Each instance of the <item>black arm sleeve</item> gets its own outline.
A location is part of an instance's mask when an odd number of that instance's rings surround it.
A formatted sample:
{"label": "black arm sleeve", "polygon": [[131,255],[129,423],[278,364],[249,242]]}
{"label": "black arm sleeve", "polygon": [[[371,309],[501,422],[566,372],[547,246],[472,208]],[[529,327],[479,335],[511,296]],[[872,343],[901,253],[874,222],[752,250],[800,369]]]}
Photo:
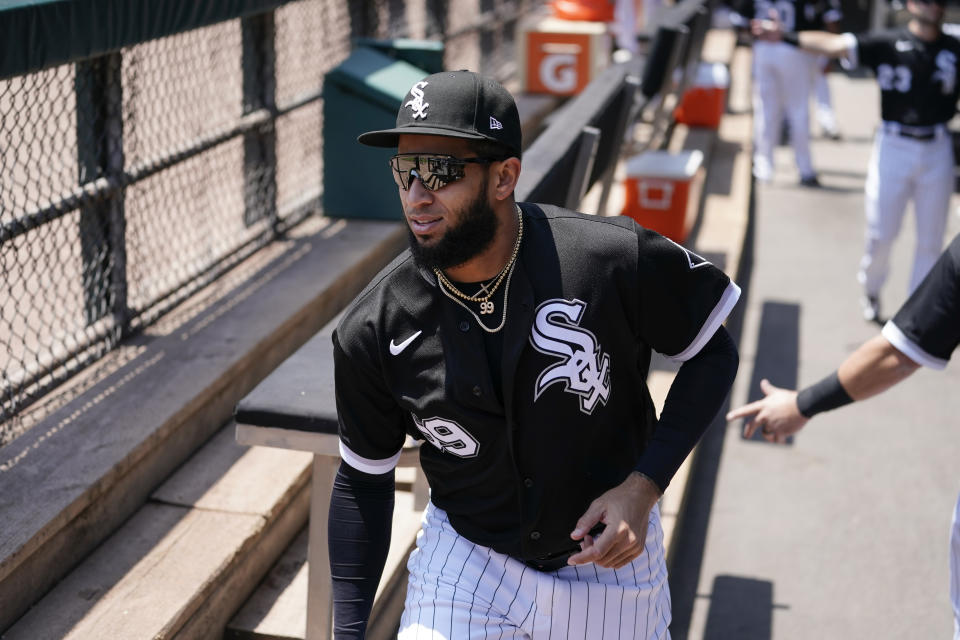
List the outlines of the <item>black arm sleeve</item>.
{"label": "black arm sleeve", "polygon": [[364,638],[370,613],[389,549],[395,492],[394,472],[376,475],[360,472],[342,461],[333,485],[328,524],[328,541],[332,582],[334,617],[334,637],[338,640]]}
{"label": "black arm sleeve", "polygon": [[669,390],[659,422],[636,469],[654,481],[664,491],[673,476],[722,407],[736,374],[739,362],[737,348],[722,325],[697,355],[682,364]]}

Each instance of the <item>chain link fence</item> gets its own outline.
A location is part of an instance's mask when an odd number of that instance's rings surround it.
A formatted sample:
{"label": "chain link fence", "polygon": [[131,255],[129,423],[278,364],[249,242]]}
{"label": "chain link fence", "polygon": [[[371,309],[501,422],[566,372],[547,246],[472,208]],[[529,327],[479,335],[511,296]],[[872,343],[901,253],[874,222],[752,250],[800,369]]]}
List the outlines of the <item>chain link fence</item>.
{"label": "chain link fence", "polygon": [[0,447],[31,426],[19,418],[24,408],[155,321],[186,298],[320,209],[322,191],[322,86],[325,73],[347,58],[354,39],[406,37],[444,41],[446,68],[471,68],[506,80],[514,74],[514,36],[517,20],[544,0],[457,0],[408,0],[305,0],[282,3],[273,11],[233,19],[125,47],[104,54],[0,80],[0,266],[5,284],[0,300]]}

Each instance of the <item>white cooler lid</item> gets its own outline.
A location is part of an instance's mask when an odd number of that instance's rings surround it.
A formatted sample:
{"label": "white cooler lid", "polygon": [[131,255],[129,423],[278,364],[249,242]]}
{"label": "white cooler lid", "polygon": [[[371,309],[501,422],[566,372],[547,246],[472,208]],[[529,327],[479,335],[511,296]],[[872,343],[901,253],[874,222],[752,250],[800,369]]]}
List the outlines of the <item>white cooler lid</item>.
{"label": "white cooler lid", "polygon": [[676,152],[664,151],[647,151],[627,159],[626,164],[626,172],[629,177],[647,177],[684,180],[691,179],[703,163],[703,153],[699,150],[688,150]]}
{"label": "white cooler lid", "polygon": [[730,83],[729,72],[725,64],[719,63],[700,62],[697,68],[697,72],[693,85],[697,87],[714,88],[728,88]]}
{"label": "white cooler lid", "polygon": [[524,28],[541,32],[569,34],[606,35],[608,32],[607,24],[602,22],[582,21],[574,21],[562,19],[551,16],[547,16],[536,20],[532,20],[523,24]]}

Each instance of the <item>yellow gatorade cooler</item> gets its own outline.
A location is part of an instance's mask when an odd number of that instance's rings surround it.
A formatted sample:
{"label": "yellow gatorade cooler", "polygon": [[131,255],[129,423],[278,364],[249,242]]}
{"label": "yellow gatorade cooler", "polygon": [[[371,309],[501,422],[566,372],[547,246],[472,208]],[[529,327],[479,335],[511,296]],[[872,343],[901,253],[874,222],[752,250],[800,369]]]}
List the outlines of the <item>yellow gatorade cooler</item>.
{"label": "yellow gatorade cooler", "polygon": [[625,204],[622,214],[631,217],[644,227],[655,231],[679,243],[685,240],[688,229],[687,218],[690,185],[702,165],[703,153],[697,149],[677,152],[661,151],[648,151],[629,158],[626,163]]}
{"label": "yellow gatorade cooler", "polygon": [[610,60],[611,40],[606,23],[563,20],[552,17],[543,17],[522,23],[518,28],[520,32],[518,43],[520,78],[522,90],[529,93],[541,93],[559,95],[573,95],[578,93],[595,77],[607,67]]}
{"label": "yellow gatorade cooler", "polygon": [[729,72],[725,64],[701,62],[698,66],[696,75],[690,87],[685,91],[680,104],[675,111],[674,115],[676,122],[692,126],[706,127],[715,129],[719,127],[720,121],[725,109],[727,94],[729,86]]}

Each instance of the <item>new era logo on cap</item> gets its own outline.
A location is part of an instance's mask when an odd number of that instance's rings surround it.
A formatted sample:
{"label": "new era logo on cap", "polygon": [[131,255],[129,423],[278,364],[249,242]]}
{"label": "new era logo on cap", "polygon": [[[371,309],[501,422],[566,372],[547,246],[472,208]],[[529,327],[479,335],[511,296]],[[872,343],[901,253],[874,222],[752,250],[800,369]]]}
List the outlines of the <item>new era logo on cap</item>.
{"label": "new era logo on cap", "polygon": [[489,121],[489,126],[491,130],[498,130],[503,129],[503,125],[495,118],[492,116],[490,116]]}

